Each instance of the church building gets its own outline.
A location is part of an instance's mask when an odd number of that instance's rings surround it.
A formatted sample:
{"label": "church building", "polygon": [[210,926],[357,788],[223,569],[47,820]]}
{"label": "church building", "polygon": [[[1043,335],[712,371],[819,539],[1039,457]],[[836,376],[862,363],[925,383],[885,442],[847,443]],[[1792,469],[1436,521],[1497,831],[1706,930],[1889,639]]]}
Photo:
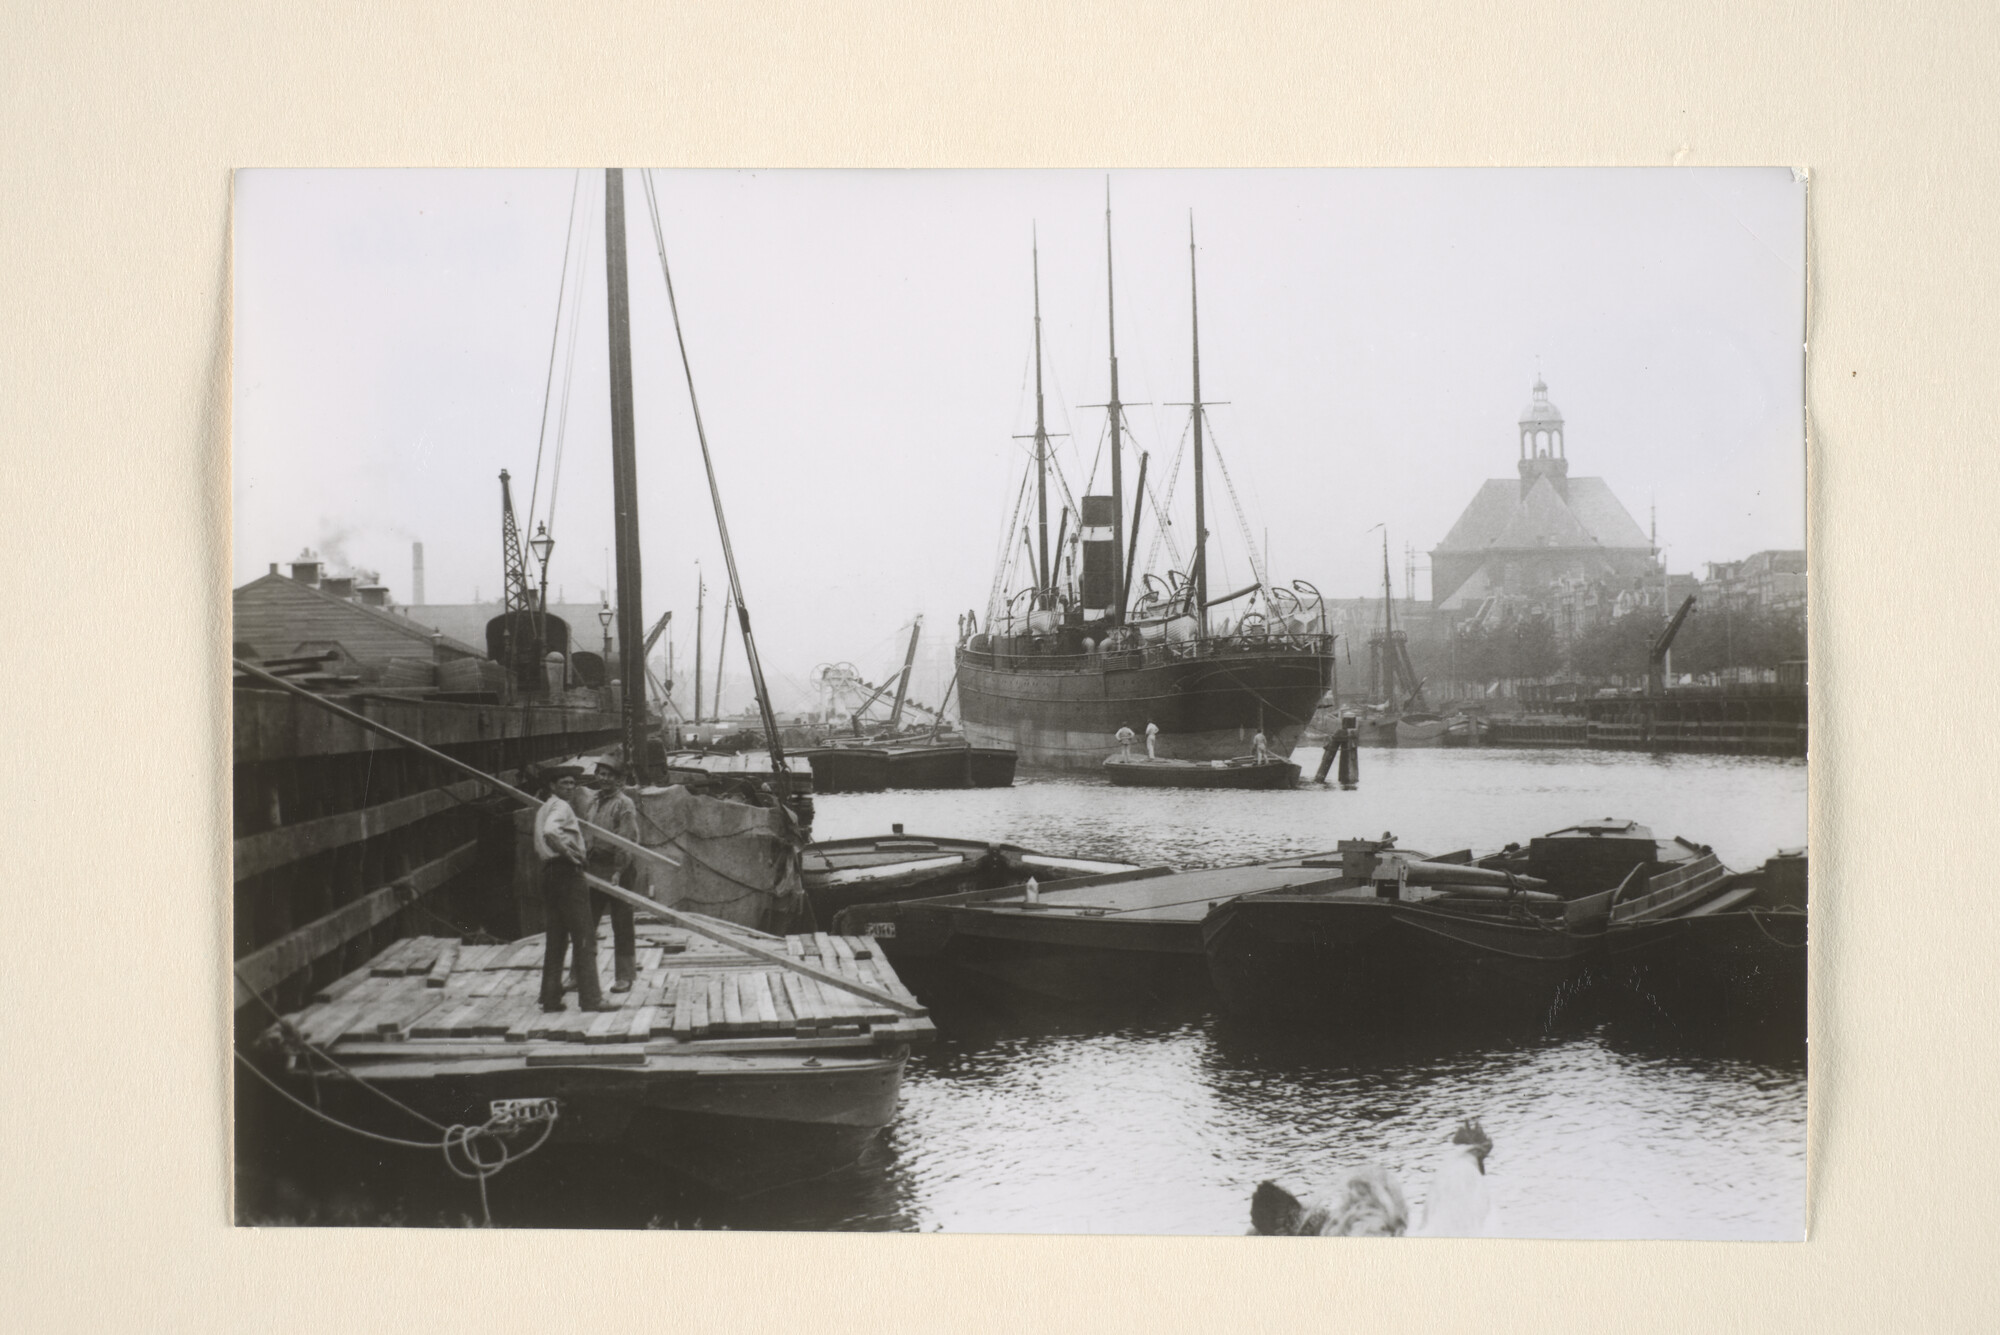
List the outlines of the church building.
{"label": "church building", "polygon": [[1509,606],[1551,605],[1581,589],[1625,590],[1648,578],[1657,579],[1658,564],[1652,542],[1600,477],[1570,477],[1563,418],[1548,398],[1547,386],[1538,376],[1519,423],[1518,478],[1487,480],[1440,544],[1431,551],[1433,605],[1447,614],[1475,614]]}

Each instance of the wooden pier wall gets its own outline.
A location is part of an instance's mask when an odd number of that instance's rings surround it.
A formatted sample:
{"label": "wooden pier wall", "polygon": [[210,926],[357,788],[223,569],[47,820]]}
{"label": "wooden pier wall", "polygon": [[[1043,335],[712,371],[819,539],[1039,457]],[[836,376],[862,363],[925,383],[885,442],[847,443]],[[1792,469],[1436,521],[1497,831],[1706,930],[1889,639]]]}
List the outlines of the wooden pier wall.
{"label": "wooden pier wall", "polygon": [[[503,893],[511,857],[511,802],[493,800],[482,786],[388,740],[286,693],[238,686],[233,701],[234,870],[233,945],[238,1009],[260,992],[282,1010],[297,1008],[317,988],[350,971],[406,932],[405,916],[413,906],[440,903],[469,880],[496,874]],[[616,715],[546,705],[477,705],[354,695],[340,703],[468,764],[505,778],[536,762],[610,745],[619,737]]]}

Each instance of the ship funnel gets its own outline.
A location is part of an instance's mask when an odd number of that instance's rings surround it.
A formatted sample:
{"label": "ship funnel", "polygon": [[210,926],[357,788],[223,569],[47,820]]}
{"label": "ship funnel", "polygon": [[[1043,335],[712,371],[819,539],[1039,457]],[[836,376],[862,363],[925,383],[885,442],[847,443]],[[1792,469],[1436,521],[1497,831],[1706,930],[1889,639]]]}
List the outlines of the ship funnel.
{"label": "ship funnel", "polygon": [[1117,517],[1115,500],[1108,496],[1084,496],[1081,503],[1081,522],[1082,564],[1081,587],[1083,613],[1086,620],[1100,620],[1110,615],[1117,600],[1115,523]]}

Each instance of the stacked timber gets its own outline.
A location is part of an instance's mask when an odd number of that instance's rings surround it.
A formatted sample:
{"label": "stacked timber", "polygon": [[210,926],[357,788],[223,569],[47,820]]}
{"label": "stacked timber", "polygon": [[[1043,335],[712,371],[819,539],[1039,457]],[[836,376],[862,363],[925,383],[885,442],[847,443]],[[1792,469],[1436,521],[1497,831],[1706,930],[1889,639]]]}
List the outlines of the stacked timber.
{"label": "stacked timber", "polygon": [[[605,993],[613,1009],[590,1013],[571,1006],[553,1013],[541,1010],[539,991],[545,942],[540,935],[505,944],[464,944],[456,939],[422,935],[398,941],[361,967],[323,989],[285,1022],[298,1040],[334,1055],[381,1056],[380,1043],[399,1043],[398,1058],[559,1058],[567,1045],[656,1044],[656,1053],[741,1048],[740,1040],[859,1040],[864,1044],[926,1042],[935,1032],[927,1017],[904,1015],[866,997],[674,928],[641,923],[637,978],[628,993]],[[817,934],[777,938],[745,933],[755,943],[775,952],[781,944],[790,959],[895,997],[912,1009],[923,1009],[869,939]],[[608,981],[614,964],[608,942],[600,948],[599,975]]]}

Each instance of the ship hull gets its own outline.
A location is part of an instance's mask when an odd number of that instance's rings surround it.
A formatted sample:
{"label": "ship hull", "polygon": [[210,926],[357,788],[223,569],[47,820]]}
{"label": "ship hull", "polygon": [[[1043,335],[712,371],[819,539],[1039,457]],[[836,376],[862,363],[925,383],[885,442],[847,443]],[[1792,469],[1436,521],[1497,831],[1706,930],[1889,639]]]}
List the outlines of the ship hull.
{"label": "ship hull", "polygon": [[1097,770],[1120,747],[1115,734],[1124,726],[1143,737],[1149,720],[1160,728],[1154,747],[1159,758],[1202,761],[1231,759],[1249,753],[1256,732],[1263,730],[1271,753],[1288,758],[1331,679],[1331,655],[1314,648],[1265,648],[1240,650],[1204,643],[1198,652],[1192,646],[1110,655],[1039,655],[959,649],[958,666],[964,734],[973,745],[1012,748],[1023,765],[1040,768]]}

